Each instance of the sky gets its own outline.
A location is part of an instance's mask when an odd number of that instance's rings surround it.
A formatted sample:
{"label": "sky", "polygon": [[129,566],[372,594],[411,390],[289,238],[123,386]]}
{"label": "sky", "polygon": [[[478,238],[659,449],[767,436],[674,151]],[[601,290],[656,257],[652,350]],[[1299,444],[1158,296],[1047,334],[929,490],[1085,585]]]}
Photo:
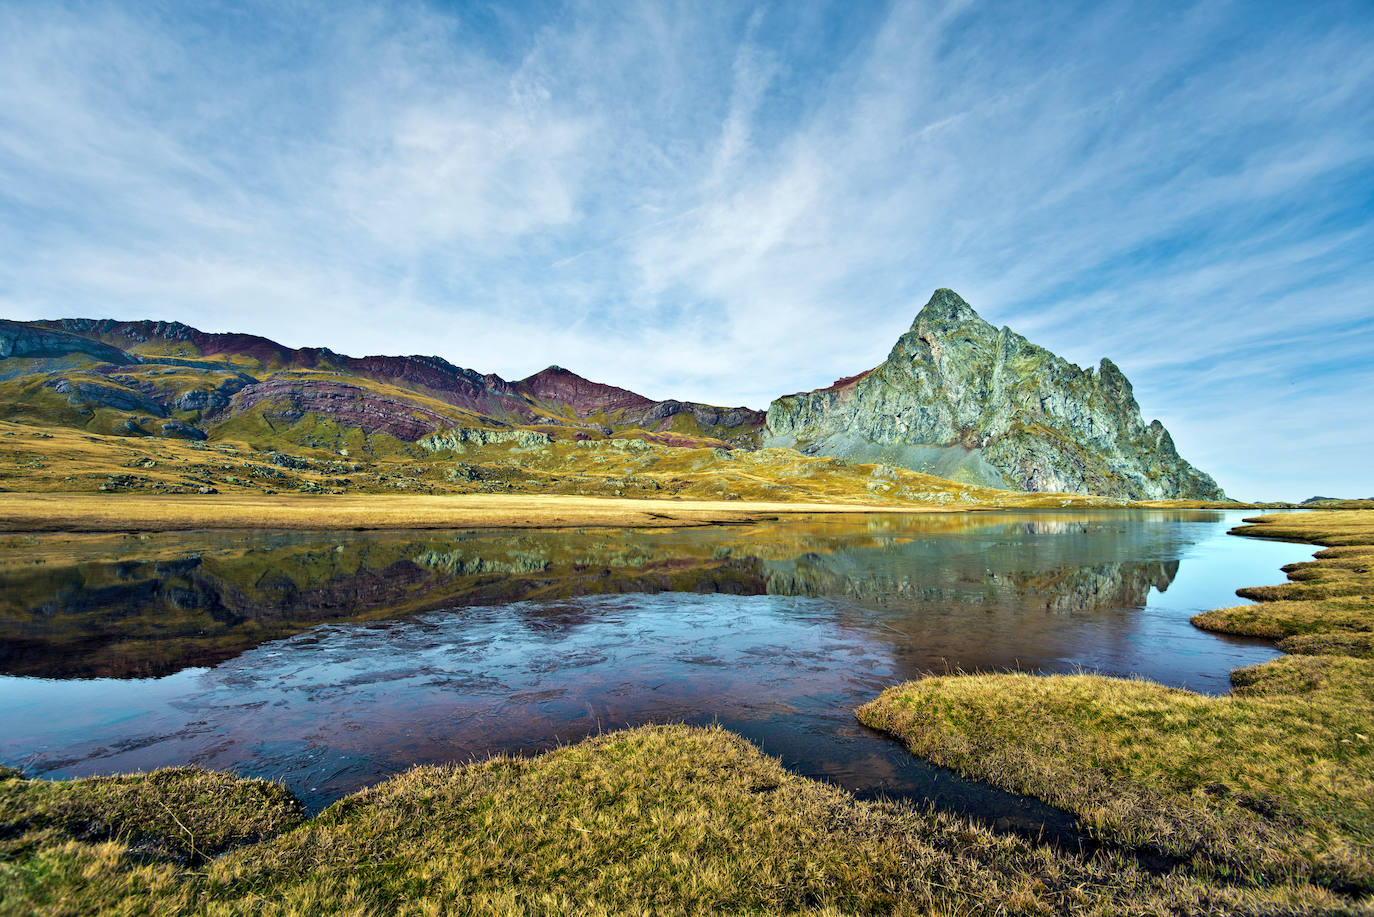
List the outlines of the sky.
{"label": "sky", "polygon": [[459,365],[518,379],[552,363],[650,396],[764,408],[774,396],[824,385],[880,363],[936,287],[953,287],[985,317],[1085,367],[1108,355],[1131,379],[1146,419],[1161,419],[1185,456],[1241,499],[1374,495],[1374,3],[1355,2],[856,2],[316,3],[0,2],[0,316],[23,319],[79,316],[178,320],[208,331],[243,331],[350,354],[437,354]]}

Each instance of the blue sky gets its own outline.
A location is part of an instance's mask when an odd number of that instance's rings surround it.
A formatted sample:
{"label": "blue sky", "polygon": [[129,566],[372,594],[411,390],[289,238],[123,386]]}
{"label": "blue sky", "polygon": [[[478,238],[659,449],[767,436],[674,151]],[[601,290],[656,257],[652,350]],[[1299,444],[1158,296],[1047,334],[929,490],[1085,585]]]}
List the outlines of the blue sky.
{"label": "blue sky", "polygon": [[952,286],[983,314],[1084,366],[1108,355],[1131,377],[1146,418],[1160,417],[1187,456],[1239,497],[1301,498],[1316,493],[1374,497],[1374,5],[1350,3],[529,3],[28,3],[0,1],[0,314],[16,318],[83,316],[178,319],[208,330],[240,330],[351,353],[437,353],[459,364],[517,379],[552,363],[651,395],[763,407],[775,395],[819,386],[880,362],[935,287]]}

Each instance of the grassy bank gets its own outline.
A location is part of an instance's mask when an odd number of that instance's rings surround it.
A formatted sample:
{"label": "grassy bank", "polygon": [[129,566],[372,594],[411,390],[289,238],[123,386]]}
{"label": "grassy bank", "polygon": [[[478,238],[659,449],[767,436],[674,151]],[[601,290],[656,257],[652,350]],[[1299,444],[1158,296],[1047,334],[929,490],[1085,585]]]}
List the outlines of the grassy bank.
{"label": "grassy bank", "polygon": [[1232,673],[1233,694],[1211,698],[1146,682],[1083,675],[1040,677],[1017,674],[928,678],[894,688],[858,711],[862,722],[897,735],[919,756],[1010,790],[1031,794],[1077,814],[1094,836],[1116,846],[1157,851],[1185,861],[1196,874],[1260,885],[1280,879],[1311,881],[1361,896],[1374,890],[1374,662],[1368,658],[1370,625],[1374,622],[1374,576],[1366,560],[1374,550],[1374,512],[1334,512],[1261,518],[1240,533],[1341,546],[1319,553],[1315,561],[1290,567],[1290,585],[1241,590],[1260,604],[1199,615],[1195,622],[1210,629],[1287,638],[1285,648],[1303,652]]}
{"label": "grassy bank", "polygon": [[1316,514],[1272,516],[1245,520],[1251,524],[1232,530],[1237,535],[1306,542],[1326,546],[1312,561],[1285,566],[1290,583],[1241,589],[1239,594],[1258,603],[1206,612],[1193,618],[1194,625],[1217,632],[1282,639],[1285,651],[1313,654],[1336,653],[1369,657],[1374,639],[1374,512],[1333,511]]}
{"label": "grassy bank", "polygon": [[1180,874],[1150,875],[1119,854],[1070,855],[943,816],[854,798],[833,787],[789,774],[743,740],[718,728],[646,727],[600,737],[532,759],[499,759],[457,768],[420,768],[338,802],[314,819],[303,821],[288,796],[272,785],[184,769],[131,778],[52,782],[0,779],[0,911],[7,914],[130,913],[406,913],[802,913],[857,914],[1143,913],[1329,908],[1341,904],[1329,891],[1302,884],[1257,888],[1223,886]]}
{"label": "grassy bank", "polygon": [[829,504],[691,500],[657,500],[549,495],[300,495],[112,496],[88,494],[0,494],[0,532],[112,532],[223,529],[351,530],[386,529],[549,528],[603,526],[672,526],[748,522],[789,514],[849,512],[940,512],[940,508]]}

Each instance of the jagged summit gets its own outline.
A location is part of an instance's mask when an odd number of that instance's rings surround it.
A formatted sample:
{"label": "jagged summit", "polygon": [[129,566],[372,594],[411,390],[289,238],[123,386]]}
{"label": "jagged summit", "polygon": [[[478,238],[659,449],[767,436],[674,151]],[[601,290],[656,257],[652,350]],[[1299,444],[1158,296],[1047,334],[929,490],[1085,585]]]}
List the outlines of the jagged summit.
{"label": "jagged summit", "polygon": [[913,330],[922,325],[945,325],[963,322],[980,322],[987,324],[969,304],[953,290],[946,288],[939,288],[933,294],[930,299],[917,315],[912,325]]}
{"label": "jagged summit", "polygon": [[802,452],[893,464],[974,483],[1031,491],[1063,491],[1138,499],[1180,498],[1225,499],[1215,481],[1180,458],[1168,433],[1159,422],[1144,423],[1129,381],[1115,364],[1104,358],[1096,370],[1079,368],[1006,328],[996,329],[951,289],[938,289],[897,342],[884,363],[849,384],[776,399],[768,409],[764,444],[799,448]]}

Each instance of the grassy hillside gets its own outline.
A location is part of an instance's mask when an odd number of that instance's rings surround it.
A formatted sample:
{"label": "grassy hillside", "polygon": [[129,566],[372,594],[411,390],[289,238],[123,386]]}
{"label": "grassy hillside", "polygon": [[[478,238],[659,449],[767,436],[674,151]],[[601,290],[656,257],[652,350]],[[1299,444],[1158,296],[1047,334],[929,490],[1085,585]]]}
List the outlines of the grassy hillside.
{"label": "grassy hillside", "polygon": [[[0,320],[0,338],[13,355],[0,360],[0,418],[78,428],[89,432],[205,439],[247,438],[264,449],[303,446],[337,449],[355,443],[349,432],[382,430],[407,443],[447,426],[547,427],[567,438],[598,438],[626,431],[667,445],[750,447],[757,445],[762,415],[744,408],[729,409],[678,401],[656,402],[632,392],[590,381],[557,366],[515,382],[457,367],[438,357],[351,357],[320,348],[293,349],[250,334],[209,334],[175,323],[73,319],[54,322],[17,323]],[[320,428],[321,419],[343,429]]]}
{"label": "grassy hillside", "polygon": [[219,494],[532,494],[928,506],[1120,506],[1120,501],[1071,495],[1021,494],[978,487],[882,465],[853,465],[838,459],[808,457],[786,449],[744,450],[663,445],[627,434],[599,439],[496,442],[435,450],[317,417],[293,425],[287,434],[277,435],[261,415],[244,414],[225,424],[224,437],[202,442],[156,437],[119,436],[56,426],[0,421],[0,491],[36,493]]}
{"label": "grassy hillside", "polygon": [[[32,323],[0,322],[7,358],[0,359],[0,490],[21,491],[192,493],[204,492],[519,493],[720,499],[969,505],[1082,505],[1084,497],[1022,496],[907,470],[901,464],[958,477],[959,472],[886,457],[887,464],[808,456],[788,448],[759,449],[764,415],[747,409],[651,399],[553,367],[513,382],[454,366],[437,357],[351,357],[318,348],[293,349],[254,335],[206,333],[175,323],[75,319]],[[527,439],[459,450],[426,448],[426,443],[458,431],[486,431],[525,435]],[[1046,427],[1040,445],[1052,452],[1078,455],[1080,448]]]}

